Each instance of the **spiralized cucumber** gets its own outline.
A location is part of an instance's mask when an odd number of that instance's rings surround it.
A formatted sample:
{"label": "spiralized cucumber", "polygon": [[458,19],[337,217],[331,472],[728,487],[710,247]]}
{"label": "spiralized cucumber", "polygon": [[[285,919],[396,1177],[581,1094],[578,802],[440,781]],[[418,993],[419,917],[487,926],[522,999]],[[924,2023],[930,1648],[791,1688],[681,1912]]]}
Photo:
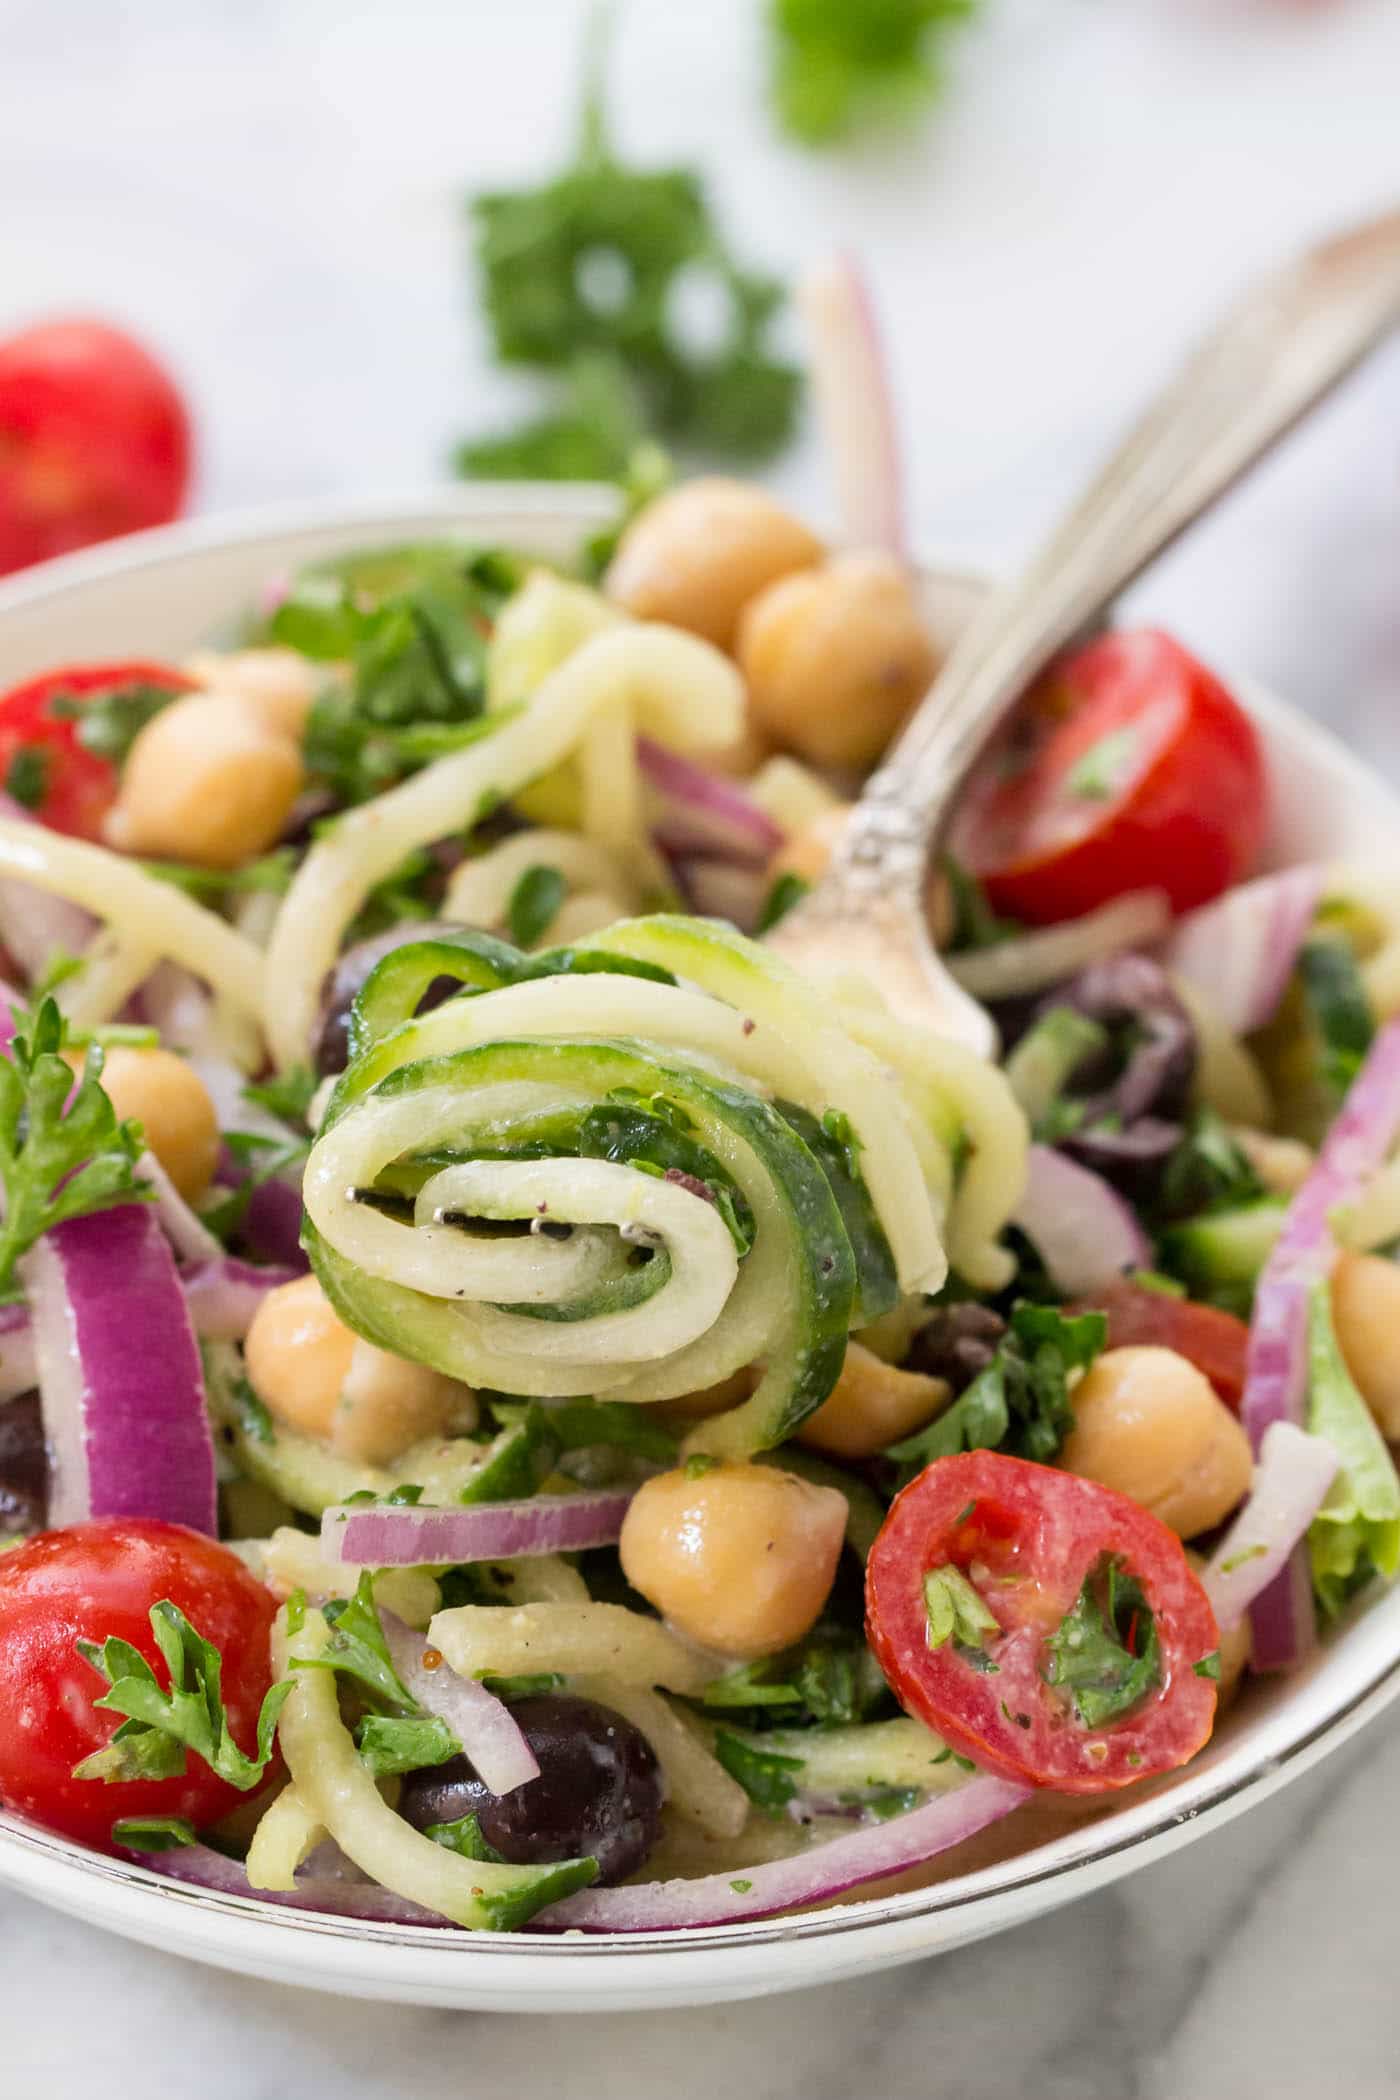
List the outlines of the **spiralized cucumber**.
{"label": "spiralized cucumber", "polygon": [[[694,1429],[688,1448],[738,1458],[780,1443],[830,1394],[849,1333],[944,1277],[943,1216],[954,1187],[953,1148],[968,1157],[954,1206],[969,1266],[983,1277],[1007,1260],[992,1238],[1020,1192],[1024,1125],[997,1076],[935,1043],[903,1066],[890,1056],[873,1011],[847,1031],[825,998],[751,941],[710,922],[657,916],[620,922],[582,948],[526,958],[486,934],[409,943],[383,960],[362,989],[350,1027],[351,1064],[332,1090],[305,1173],[306,1244],[323,1286],[345,1320],[371,1341],[478,1387],[544,1399],[592,1395],[636,1403],[676,1399],[758,1364],[762,1376],[750,1400]],[[423,990],[441,976],[456,977],[464,993],[415,1017]]]}

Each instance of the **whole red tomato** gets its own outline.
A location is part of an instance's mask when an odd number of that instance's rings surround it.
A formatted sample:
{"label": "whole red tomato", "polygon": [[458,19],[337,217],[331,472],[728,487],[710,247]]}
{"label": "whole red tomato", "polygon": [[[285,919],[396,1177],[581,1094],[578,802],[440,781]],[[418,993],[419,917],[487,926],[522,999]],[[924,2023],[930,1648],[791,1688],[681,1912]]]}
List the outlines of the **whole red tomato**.
{"label": "whole red tomato", "polygon": [[127,1641],[149,1661],[163,1687],[170,1675],[152,1634],[151,1605],[168,1598],[222,1655],[222,1695],[231,1733],[241,1750],[254,1754],[258,1712],[270,1682],[269,1636],[276,1602],[236,1556],[212,1540],[179,1526],[153,1520],[113,1519],[38,1535],[0,1558],[0,1803],[66,1835],[108,1850],[113,1821],[130,1817],[168,1816],[186,1819],[199,1828],[221,1819],[243,1796],[191,1752],[183,1774],[159,1780],[117,1781],[73,1778],[73,1767],[109,1742],[121,1718],[94,1705],[107,1686],[76,1646],[81,1638],[100,1644],[113,1634]]}
{"label": "whole red tomato", "polygon": [[1204,904],[1249,873],[1262,843],[1268,817],[1268,782],[1260,740],[1248,716],[1216,677],[1168,635],[1148,630],[1106,634],[1060,661],[1028,694],[1005,732],[977,765],[960,799],[951,836],[952,851],[980,879],[995,910],[1041,925],[1081,915],[1132,889],[1162,889],[1178,913]]}
{"label": "whole red tomato", "polygon": [[142,346],[120,330],[97,321],[74,319],[41,323],[0,343],[0,574],[129,531],[168,522],[179,514],[188,489],[191,469],[190,422],[184,401],[171,376]]}

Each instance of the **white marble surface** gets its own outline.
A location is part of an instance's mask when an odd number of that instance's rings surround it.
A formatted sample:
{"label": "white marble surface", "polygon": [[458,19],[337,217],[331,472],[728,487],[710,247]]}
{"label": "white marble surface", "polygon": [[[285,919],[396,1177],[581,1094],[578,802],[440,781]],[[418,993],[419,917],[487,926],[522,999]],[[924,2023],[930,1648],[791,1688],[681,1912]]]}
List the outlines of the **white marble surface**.
{"label": "white marble surface", "polygon": [[[889,320],[920,534],[983,560],[1012,559],[1240,273],[1307,235],[1400,191],[1400,6],[1381,0],[988,0],[989,25],[964,42],[947,111],[919,137],[813,161],[776,145],[760,111],[753,0],[633,0],[615,75],[620,130],[640,152],[701,157],[755,254],[782,265],[840,239],[867,255]],[[464,288],[458,197],[472,182],[523,174],[565,133],[578,12],[573,0],[47,0],[0,0],[0,331],[41,310],[87,308],[124,317],[167,348],[200,404],[203,505],[407,486],[435,476],[453,435],[508,409],[514,389],[486,371]],[[1084,2100],[1284,2100],[1332,2089],[1362,2100],[1400,2092],[1400,2026],[1394,1982],[1400,1732],[1393,1721],[1240,1824],[1112,1891],[991,1945],[814,1996],[698,2013],[561,2022],[401,2012],[314,1998],[200,1971],[0,1896],[0,2090],[57,2100],[197,2091],[207,2100],[546,2092],[567,2100],[708,2096],[984,2100],[1025,2092]],[[1400,346],[1396,346],[1145,587],[1143,604],[1216,658],[1269,678],[1400,771]],[[797,500],[823,505],[821,461],[808,442],[776,477]]]}

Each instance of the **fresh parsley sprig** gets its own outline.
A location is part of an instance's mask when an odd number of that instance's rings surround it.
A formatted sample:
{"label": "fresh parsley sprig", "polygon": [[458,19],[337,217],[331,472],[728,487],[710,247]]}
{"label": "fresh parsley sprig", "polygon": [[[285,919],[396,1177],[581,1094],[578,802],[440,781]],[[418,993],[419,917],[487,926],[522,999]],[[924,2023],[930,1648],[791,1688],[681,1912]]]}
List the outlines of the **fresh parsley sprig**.
{"label": "fresh parsley sprig", "polygon": [[144,1147],[139,1124],[119,1119],[101,1083],[104,1054],[100,1042],[88,1047],[80,1080],[61,1054],[68,1043],[66,1026],[54,999],[46,997],[32,1014],[13,1009],[16,1029],[8,1058],[0,1059],[0,1181],[4,1188],[5,1216],[0,1228],[0,1290],[10,1285],[16,1264],[46,1231],[65,1221],[133,1201],[149,1200],[154,1192],[136,1178],[134,1169]]}
{"label": "fresh parsley sprig", "polygon": [[73,1777],[114,1782],[163,1779],[183,1774],[192,1750],[222,1779],[243,1792],[259,1784],[271,1758],[277,1721],[293,1683],[289,1678],[273,1685],[264,1697],[257,1724],[255,1756],[245,1754],[231,1735],[221,1692],[222,1660],[219,1649],[202,1637],[181,1610],[167,1598],[150,1607],[152,1633],[170,1674],[170,1690],[162,1688],[150,1663],[132,1644],[113,1635],[100,1644],[80,1638],[78,1651],[109,1687],[93,1704],[126,1717],[108,1744],[75,1766]]}

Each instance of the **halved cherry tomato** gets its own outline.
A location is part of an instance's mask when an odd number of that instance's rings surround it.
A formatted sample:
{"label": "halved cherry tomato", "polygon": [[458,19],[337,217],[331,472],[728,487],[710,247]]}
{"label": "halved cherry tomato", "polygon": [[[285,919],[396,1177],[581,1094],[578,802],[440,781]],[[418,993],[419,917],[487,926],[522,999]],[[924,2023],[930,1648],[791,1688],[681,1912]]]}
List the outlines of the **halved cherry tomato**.
{"label": "halved cherry tomato", "polygon": [[50,829],[93,840],[101,838],[103,820],[118,795],[119,777],[116,765],[100,752],[90,749],[81,732],[81,716],[99,701],[130,701],[137,706],[146,692],[177,694],[193,689],[194,682],[172,666],[145,660],[65,666],[45,673],[0,695],[0,787],[27,807]]}
{"label": "halved cherry tomato", "polygon": [[178,515],[188,488],[191,463],[190,421],[181,395],[167,371],[126,333],[98,321],[71,319],[42,322],[0,343],[0,573],[136,529],[168,522]]}
{"label": "halved cherry tomato", "polygon": [[950,843],[956,856],[980,879],[995,910],[1039,924],[1082,915],[1128,890],[1164,889],[1177,912],[1206,903],[1250,871],[1262,843],[1267,817],[1267,779],[1261,744],[1251,721],[1214,675],[1164,633],[1109,633],[1055,665],[1027,696],[1007,730],[975,770],[959,804]]}
{"label": "halved cherry tomato", "polygon": [[[1188,1762],[1210,1736],[1216,1704],[1215,1684],[1194,1667],[1214,1655],[1220,1639],[1211,1607],[1174,1534],[1130,1498],[1088,1480],[994,1452],[977,1451],[935,1461],[897,1497],[871,1551],[867,1571],[867,1635],[900,1704],[977,1765],[1038,1786],[1081,1795],[1117,1788]],[[1051,1679],[1092,1662],[1096,1649],[1080,1637],[1085,1592],[1113,1627],[1111,1581],[1140,1601],[1119,1633],[1125,1657],[1156,1661],[1138,1696],[1109,1719],[1083,1718],[1090,1693]],[[925,1579],[950,1568],[977,1593],[974,1602],[990,1622],[980,1639],[947,1638],[933,1647]]]}
{"label": "halved cherry tomato", "polygon": [[75,1647],[79,1637],[99,1643],[116,1634],[141,1652],[166,1686],[170,1675],[151,1632],[150,1607],[168,1598],[222,1654],[222,1693],[231,1733],[242,1750],[254,1753],[259,1709],[270,1682],[269,1634],[276,1601],[235,1555],[213,1541],[180,1526],[152,1520],[114,1519],[38,1535],[0,1558],[0,1803],[40,1824],[106,1849],[113,1822],[125,1817],[174,1816],[203,1827],[219,1819],[244,1797],[191,1752],[184,1774],[160,1780],[112,1781],[73,1778],[73,1766],[109,1742],[121,1718],[93,1704],[107,1687]]}
{"label": "halved cherry tomato", "polygon": [[1249,1334],[1247,1323],[1226,1311],[1122,1281],[1112,1283],[1096,1294],[1080,1300],[1066,1311],[1101,1311],[1107,1316],[1107,1348],[1154,1344],[1166,1347],[1191,1361],[1206,1377],[1226,1404],[1237,1410],[1243,1393]]}

